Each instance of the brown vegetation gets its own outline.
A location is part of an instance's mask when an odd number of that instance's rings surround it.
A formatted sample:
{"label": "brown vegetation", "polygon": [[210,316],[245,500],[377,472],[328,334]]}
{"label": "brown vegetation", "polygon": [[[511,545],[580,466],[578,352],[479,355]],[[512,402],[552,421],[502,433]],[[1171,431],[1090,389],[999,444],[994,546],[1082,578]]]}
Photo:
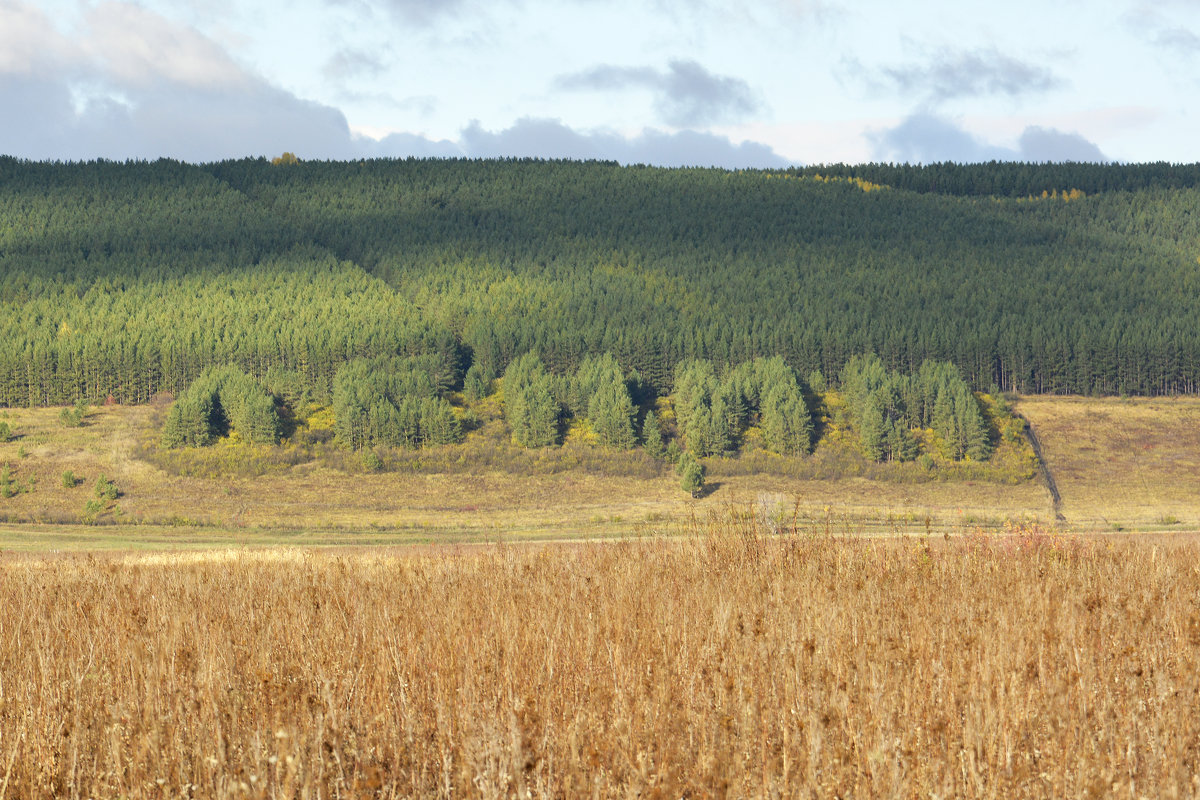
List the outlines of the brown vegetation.
{"label": "brown vegetation", "polygon": [[688,539],[501,548],[418,555],[268,551],[137,557],[3,557],[0,572],[0,797],[614,796],[944,796],[967,797],[1186,796],[1200,791],[1200,698],[1197,546],[1080,540],[1029,527],[998,534],[875,540],[837,538],[822,527],[767,537],[751,512],[708,520]]}

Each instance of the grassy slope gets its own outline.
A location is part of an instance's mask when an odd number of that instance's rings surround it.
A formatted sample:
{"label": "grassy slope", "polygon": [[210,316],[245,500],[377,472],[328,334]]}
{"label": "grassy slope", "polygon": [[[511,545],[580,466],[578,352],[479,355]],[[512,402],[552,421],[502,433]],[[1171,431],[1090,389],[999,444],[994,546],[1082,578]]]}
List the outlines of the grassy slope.
{"label": "grassy slope", "polygon": [[1064,515],[1073,526],[1103,530],[1150,527],[1197,530],[1200,524],[1200,397],[1105,399],[1069,397],[1025,397],[1017,405],[1017,410],[1028,419],[1042,441],[1046,461],[1062,495]]}
{"label": "grassy slope", "polygon": [[[714,476],[709,494],[695,501],[680,491],[673,473],[652,477],[607,476],[581,470],[524,476],[493,471],[443,474],[400,472],[366,474],[307,463],[257,477],[206,478],[171,475],[138,457],[138,442],[153,435],[155,412],[150,406],[93,409],[84,428],[63,428],[56,409],[11,409],[3,412],[18,437],[0,445],[0,463],[9,463],[20,486],[36,475],[36,489],[0,502],[0,547],[22,549],[187,547],[227,544],[390,544],[596,537],[669,530],[690,516],[730,505],[755,506],[774,516],[797,517],[806,528],[923,532],[927,516],[933,529],[956,530],[976,524],[995,525],[1009,519],[1052,519],[1048,492],[1035,480],[1012,485],[977,481],[900,482],[854,477],[807,480],[759,474]],[[1200,528],[1200,498],[1194,490],[1194,476],[1200,472],[1200,399],[1136,400],[1026,397],[1017,405],[1037,429],[1063,497],[1063,511],[1070,526],[1087,530]],[[101,472],[115,479],[123,494],[100,513],[101,526],[80,525],[83,509]],[[69,468],[80,480],[74,488],[63,488],[60,475]]]}

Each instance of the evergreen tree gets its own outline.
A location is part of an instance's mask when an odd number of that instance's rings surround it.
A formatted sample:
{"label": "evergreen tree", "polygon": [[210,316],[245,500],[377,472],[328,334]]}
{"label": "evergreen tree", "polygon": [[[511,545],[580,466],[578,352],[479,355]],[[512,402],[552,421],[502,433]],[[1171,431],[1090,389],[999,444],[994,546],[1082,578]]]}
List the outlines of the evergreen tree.
{"label": "evergreen tree", "polygon": [[468,370],[464,379],[464,394],[468,401],[475,402],[490,394],[490,380],[485,378],[483,368],[476,362]]}
{"label": "evergreen tree", "polygon": [[553,379],[546,371],[537,355],[531,351],[511,362],[504,375],[504,404],[505,416],[516,442],[524,447],[540,447],[555,444],[557,440],[560,406],[554,395]]}
{"label": "evergreen tree", "polygon": [[633,447],[636,442],[633,427],[633,420],[636,412],[624,383],[610,383],[603,384],[592,397],[588,406],[588,417],[601,444],[607,447],[624,450]]}
{"label": "evergreen tree", "polygon": [[992,448],[988,427],[980,410],[978,402],[969,389],[965,388],[956,395],[955,410],[960,420],[961,450],[974,461],[986,461],[991,454]]}
{"label": "evergreen tree", "polygon": [[860,447],[864,456],[873,461],[879,461],[883,459],[887,433],[882,410],[877,400],[868,396],[858,420]]}
{"label": "evergreen tree", "polygon": [[677,464],[676,471],[680,478],[680,485],[683,490],[696,498],[704,487],[704,467],[689,451],[683,451]]}
{"label": "evergreen tree", "polygon": [[651,410],[646,413],[642,427],[642,439],[645,450],[652,458],[663,458],[665,454],[665,448],[660,425],[655,413]]}

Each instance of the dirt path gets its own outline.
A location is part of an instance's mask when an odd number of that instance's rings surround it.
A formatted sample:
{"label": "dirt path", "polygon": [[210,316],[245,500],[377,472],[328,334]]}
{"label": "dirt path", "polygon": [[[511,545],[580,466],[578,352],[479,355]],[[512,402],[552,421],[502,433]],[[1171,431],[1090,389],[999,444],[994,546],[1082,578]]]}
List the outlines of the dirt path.
{"label": "dirt path", "polygon": [[1040,474],[1051,496],[1053,512],[1057,521],[1065,521],[1065,517],[1061,511],[1062,501],[1060,493],[1049,467],[1036,432],[1032,424],[1026,419],[1026,429],[1027,435],[1038,461]]}

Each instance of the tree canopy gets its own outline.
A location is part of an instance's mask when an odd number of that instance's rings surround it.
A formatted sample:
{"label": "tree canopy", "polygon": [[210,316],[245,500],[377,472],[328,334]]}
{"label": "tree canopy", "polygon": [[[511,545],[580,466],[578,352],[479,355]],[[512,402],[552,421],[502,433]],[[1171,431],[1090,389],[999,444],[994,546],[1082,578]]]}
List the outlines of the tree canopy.
{"label": "tree canopy", "polygon": [[[1200,166],[1161,164],[836,165],[776,171],[622,167],[611,163],[522,160],[382,160],[346,163],[253,159],[192,166],[172,161],[51,164],[0,158],[0,405],[70,404],[77,399],[146,402],[159,391],[182,392],[207,369],[229,365],[261,380],[272,368],[294,372],[313,396],[330,402],[339,368],[358,359],[436,356],[476,396],[522,355],[535,351],[548,374],[568,376],[605,352],[654,395],[670,392],[684,362],[707,361],[716,376],[739,364],[778,358],[795,375],[839,376],[852,356],[875,352],[885,371],[912,375],[926,361],[951,363],[970,386],[1033,392],[1164,394],[1196,391],[1200,366]],[[748,383],[741,394],[702,388],[692,437],[705,452],[732,446],[748,415],[761,415],[764,434],[778,449],[803,450],[805,433],[786,422],[801,418],[792,388],[754,396]],[[580,408],[617,448],[627,444],[625,400],[613,382],[593,410]],[[895,416],[882,395],[864,418]],[[554,387],[549,393],[564,408],[574,400]],[[902,453],[908,445],[899,440],[879,446]]]}

